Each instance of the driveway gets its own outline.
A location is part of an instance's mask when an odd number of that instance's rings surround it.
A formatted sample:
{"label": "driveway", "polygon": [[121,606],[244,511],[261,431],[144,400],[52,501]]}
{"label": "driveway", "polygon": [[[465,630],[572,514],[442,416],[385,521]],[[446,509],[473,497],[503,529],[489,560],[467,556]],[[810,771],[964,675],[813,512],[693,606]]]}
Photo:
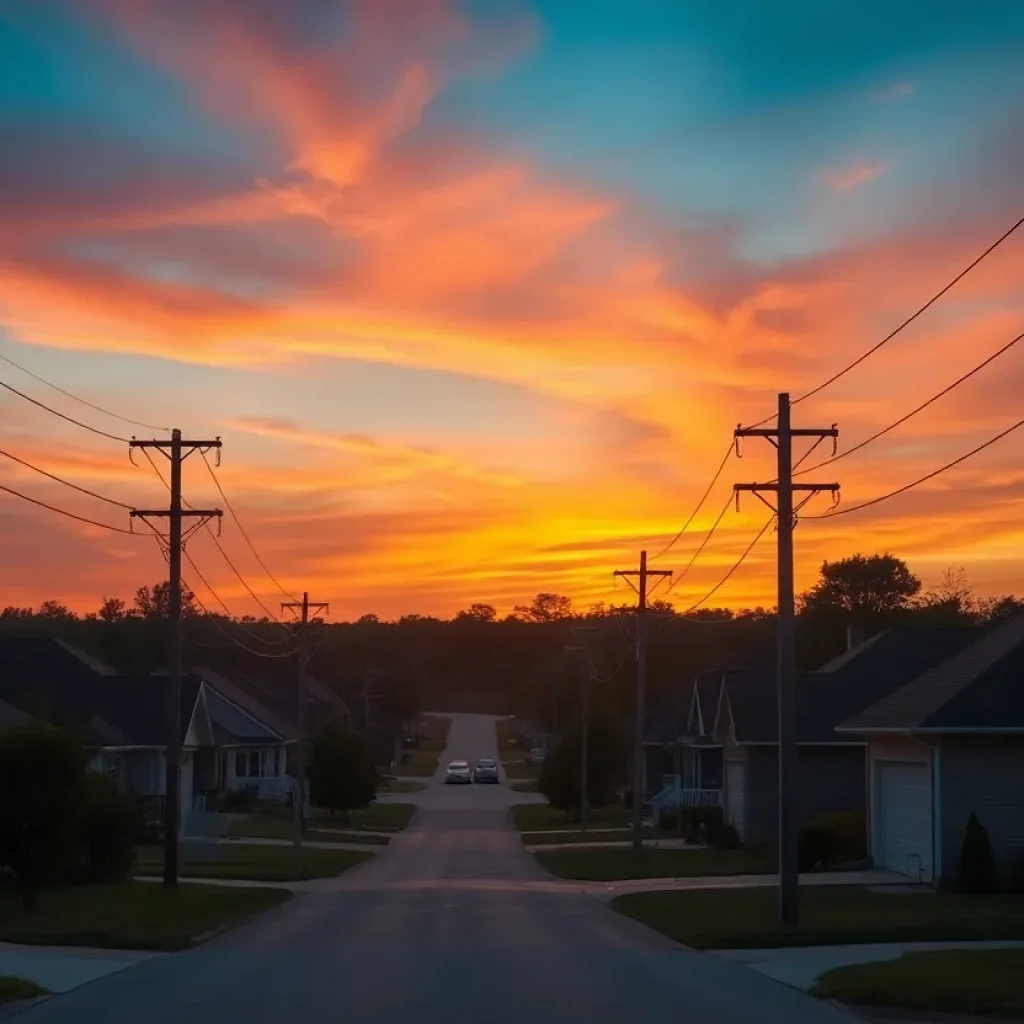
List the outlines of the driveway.
{"label": "driveway", "polygon": [[[400,796],[421,805],[414,823],[372,860],[199,949],[149,960],[27,1010],[20,1018],[27,1024],[174,1024],[218,1024],[235,1019],[254,1024],[297,1020],[307,1024],[336,1024],[340,1020],[393,1024],[477,1024],[562,1024],[573,1019],[598,1024],[685,1017],[688,1024],[821,1024],[856,1019],[726,959],[686,950],[616,914],[591,896],[552,881],[524,850],[513,828],[507,806],[530,799],[503,786],[444,787],[439,772],[425,791]],[[440,760],[497,756],[493,718],[454,714],[448,749]]]}

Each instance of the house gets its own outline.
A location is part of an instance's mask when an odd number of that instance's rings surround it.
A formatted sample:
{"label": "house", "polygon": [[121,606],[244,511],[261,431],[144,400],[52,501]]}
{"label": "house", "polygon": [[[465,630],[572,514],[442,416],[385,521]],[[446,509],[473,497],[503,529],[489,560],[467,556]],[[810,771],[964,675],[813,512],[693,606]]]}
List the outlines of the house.
{"label": "house", "polygon": [[[866,744],[862,737],[837,733],[836,727],[855,713],[893,692],[910,679],[968,646],[980,633],[970,628],[938,629],[901,626],[873,636],[816,671],[797,674],[795,695],[797,716],[797,767],[796,814],[800,827],[822,814],[845,810],[865,810]],[[774,841],[778,832],[778,721],[776,672],[762,671],[722,672],[711,734],[723,748],[725,817],[736,827],[745,842]]]}
{"label": "house", "polygon": [[1024,617],[1017,617],[977,637],[968,645],[908,680],[905,684],[839,724],[837,733],[866,743],[869,845],[875,864],[925,881],[956,885],[961,848],[967,821],[973,812],[986,827],[1002,877],[1024,876]]}

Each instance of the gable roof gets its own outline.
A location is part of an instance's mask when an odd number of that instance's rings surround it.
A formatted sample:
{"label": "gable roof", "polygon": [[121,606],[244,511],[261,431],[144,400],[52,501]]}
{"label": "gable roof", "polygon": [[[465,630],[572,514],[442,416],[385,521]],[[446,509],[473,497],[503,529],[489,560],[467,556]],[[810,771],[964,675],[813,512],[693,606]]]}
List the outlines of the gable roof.
{"label": "gable roof", "polygon": [[207,685],[204,690],[207,709],[213,730],[214,739],[217,744],[230,746],[246,744],[281,744],[284,739],[283,735],[273,730],[267,723],[263,722],[243,708],[233,703],[213,686]]}
{"label": "gable roof", "polygon": [[852,733],[880,731],[1024,731],[1024,688],[1020,683],[1024,667],[1024,616],[1017,616],[983,633],[976,632],[972,642],[950,656],[916,675],[900,687],[840,724],[840,731]]}
{"label": "gable roof", "polygon": [[[797,673],[796,684],[797,742],[819,744],[850,742],[853,737],[839,735],[835,729],[852,715],[893,693],[910,680],[968,647],[982,634],[975,628],[897,627],[876,635],[815,672]],[[729,699],[737,743],[776,743],[778,738],[777,717],[777,678],[774,672],[724,673],[722,685]]]}

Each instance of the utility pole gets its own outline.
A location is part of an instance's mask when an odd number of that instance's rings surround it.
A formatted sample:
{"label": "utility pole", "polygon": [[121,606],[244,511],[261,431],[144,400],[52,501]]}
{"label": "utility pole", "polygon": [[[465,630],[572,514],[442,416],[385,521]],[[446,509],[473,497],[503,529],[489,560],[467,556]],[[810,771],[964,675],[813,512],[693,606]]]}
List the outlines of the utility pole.
{"label": "utility pole", "polygon": [[[587,816],[589,725],[589,687],[593,679],[593,663],[587,655],[585,669],[580,673],[581,691],[581,740],[580,763],[580,834],[586,833]],[[581,627],[571,627],[572,635],[577,636],[582,633],[590,633],[601,632],[600,627]],[[584,646],[573,645],[565,648],[567,652],[576,653],[585,656],[589,653]]]}
{"label": "utility pole", "polygon": [[[643,740],[645,721],[646,659],[646,627],[648,592],[648,584],[651,577],[664,578],[672,576],[672,570],[652,570],[648,568],[646,550],[640,552],[639,570],[615,570],[614,576],[624,578],[633,588],[638,596],[636,616],[636,657],[637,661],[633,761],[633,796],[632,847],[637,852],[642,848],[642,829],[643,783],[644,769]],[[637,584],[633,583],[632,577],[637,577]]]}
{"label": "utility pole", "polygon": [[[737,428],[734,434],[739,456],[741,437],[766,437],[777,449],[777,479],[766,483],[735,484],[738,503],[741,491],[750,491],[776,513],[778,540],[778,631],[777,646],[778,780],[778,805],[779,914],[782,926],[796,926],[799,921],[799,875],[798,834],[796,824],[797,736],[793,532],[798,511],[816,494],[827,490],[838,497],[838,483],[793,483],[792,438],[797,437],[815,438],[815,446],[826,438],[832,438],[834,453],[837,447],[838,431],[836,425],[826,429],[794,429],[791,424],[791,406],[789,393],[779,393],[776,428]],[[777,508],[763,497],[761,492],[776,492]],[[802,493],[806,496],[794,506],[794,492]]]}
{"label": "utility pole", "polygon": [[[182,462],[195,451],[217,449],[219,462],[220,439],[191,441],[183,440],[180,429],[174,429],[170,440],[130,440],[129,453],[137,448],[158,450],[168,458],[170,463],[170,509],[131,510],[130,517],[146,520],[165,517],[169,522],[168,553],[169,574],[168,583],[168,663],[166,702],[166,748],[164,830],[164,864],[163,885],[174,889],[178,883],[178,861],[181,800],[180,774],[182,737],[181,722],[182,659],[181,652],[181,557],[184,540],[193,532],[212,518],[221,518],[222,510],[182,510]],[[185,517],[198,520],[183,537],[182,522]]]}
{"label": "utility pole", "polygon": [[368,665],[364,672],[364,685],[362,691],[359,695],[363,702],[363,721],[364,735],[368,744],[369,742],[369,728],[370,724],[371,700],[377,699],[382,695],[373,693],[373,686],[376,674]]}
{"label": "utility pole", "polygon": [[309,656],[307,628],[310,621],[310,611],[327,613],[330,609],[327,603],[310,603],[307,592],[303,592],[302,602],[285,602],[281,604],[282,611],[291,611],[300,614],[296,624],[297,640],[296,650],[297,658],[296,694],[297,731],[296,752],[296,787],[293,797],[293,845],[296,851],[301,850],[303,841],[303,824],[306,793],[305,738],[305,712],[306,698],[305,675]]}

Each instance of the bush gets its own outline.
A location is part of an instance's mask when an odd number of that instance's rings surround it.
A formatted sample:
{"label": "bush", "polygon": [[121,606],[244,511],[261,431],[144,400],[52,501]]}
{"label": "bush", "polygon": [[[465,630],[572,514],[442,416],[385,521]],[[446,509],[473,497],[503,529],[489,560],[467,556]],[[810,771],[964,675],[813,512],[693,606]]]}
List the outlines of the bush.
{"label": "bush", "polygon": [[125,881],[130,877],[134,856],[133,847],[141,839],[144,827],[141,809],[133,797],[119,792],[115,783],[106,777],[90,774],[85,781],[79,852],[71,871],[71,881],[89,883],[113,883]]}
{"label": "bush", "polygon": [[867,837],[865,813],[858,811],[841,811],[819,816],[801,830],[799,836],[799,862],[802,873],[826,868],[847,862],[862,861],[866,856]]}
{"label": "bush", "polygon": [[978,818],[976,814],[972,813],[967,823],[961,852],[960,873],[960,887],[964,893],[981,894],[995,893],[1001,890],[1000,881],[991,844],[987,830]]}
{"label": "bush", "polygon": [[704,826],[704,831],[708,842],[716,848],[724,850],[739,849],[742,845],[738,831],[733,824],[722,821],[715,824]]}
{"label": "bush", "polygon": [[225,813],[249,813],[254,810],[257,802],[258,789],[253,786],[247,786],[242,789],[229,791],[223,794],[220,803],[220,810]]}

